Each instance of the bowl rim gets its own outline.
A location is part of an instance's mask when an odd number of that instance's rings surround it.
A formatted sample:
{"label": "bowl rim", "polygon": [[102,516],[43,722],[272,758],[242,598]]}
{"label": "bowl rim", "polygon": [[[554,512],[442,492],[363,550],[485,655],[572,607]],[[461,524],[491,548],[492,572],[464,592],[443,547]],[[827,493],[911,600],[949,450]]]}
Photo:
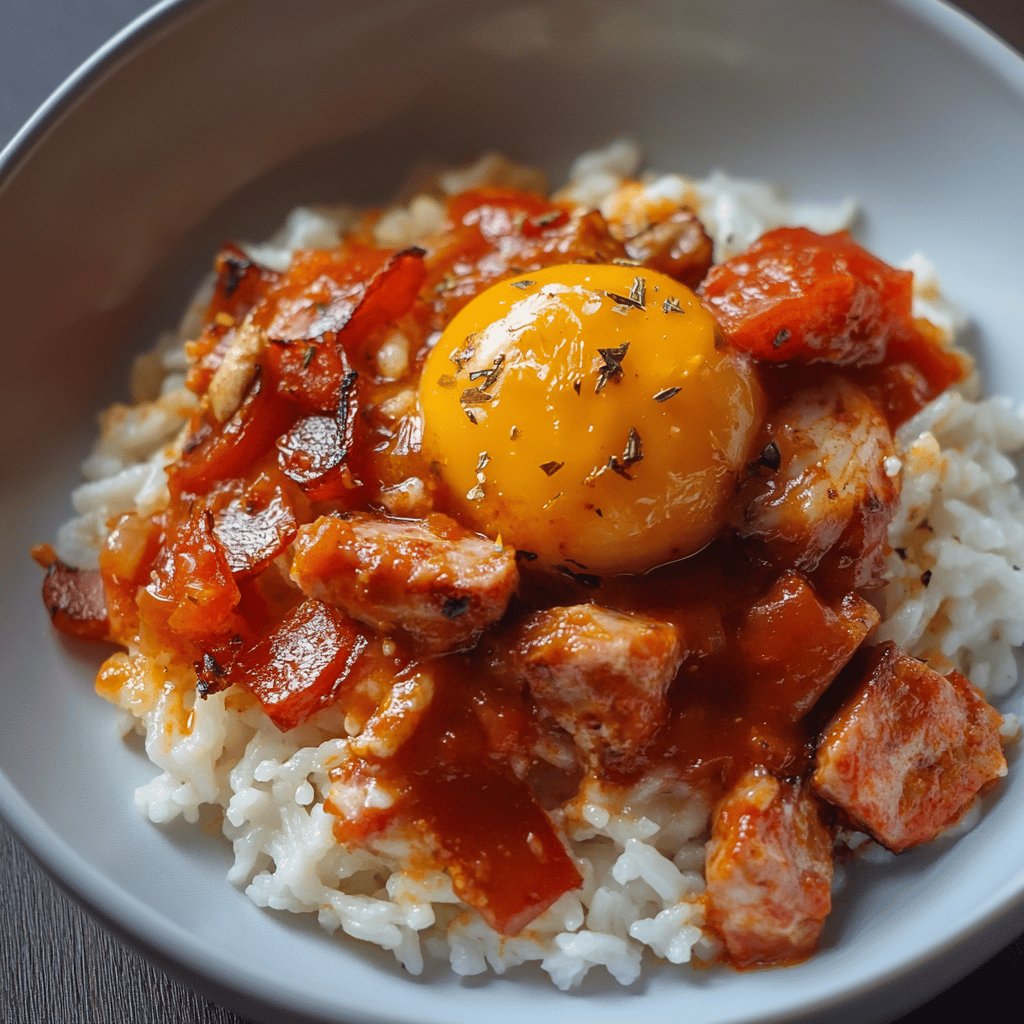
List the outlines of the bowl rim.
{"label": "bowl rim", "polygon": [[[228,1005],[247,1007],[241,1012],[302,1014],[316,1021],[337,1020],[338,1002],[256,972],[252,964],[222,949],[204,947],[194,935],[110,881],[48,826],[46,820],[27,802],[0,766],[0,817],[59,887],[144,954],[185,983]],[[1024,927],[1024,874],[1016,885],[1009,881],[976,905],[971,915],[951,933],[928,944],[910,958],[863,979],[845,984],[826,995],[768,1017],[751,1007],[729,1017],[728,1024],[780,1024],[819,1017],[826,1011],[844,1009],[873,994],[904,984],[919,995],[916,1006],[965,976]],[[110,75],[135,48],[211,5],[210,0],[158,0],[97,48],[46,99],[0,151],[0,198],[7,184],[52,129],[73,111],[74,103]],[[971,15],[946,0],[876,0],[880,4],[916,20],[994,72],[1024,102],[1024,56]],[[373,1009],[343,1008],[350,1024],[418,1024],[420,1018],[377,1005]],[[955,967],[920,986],[908,985],[909,979],[956,950],[961,957]],[[973,958],[959,949],[968,939],[998,931],[1000,942],[981,943]]]}

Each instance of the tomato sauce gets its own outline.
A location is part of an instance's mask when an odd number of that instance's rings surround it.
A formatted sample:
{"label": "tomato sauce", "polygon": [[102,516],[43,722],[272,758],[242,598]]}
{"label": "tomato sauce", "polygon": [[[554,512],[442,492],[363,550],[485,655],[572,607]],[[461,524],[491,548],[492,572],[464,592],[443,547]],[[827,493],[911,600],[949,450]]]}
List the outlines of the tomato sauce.
{"label": "tomato sauce", "polygon": [[[106,636],[195,665],[201,694],[232,681],[250,690],[281,729],[291,728],[334,699],[341,702],[364,657],[367,629],[352,630],[323,604],[301,600],[273,566],[302,524],[325,512],[379,508],[382,490],[410,476],[432,479],[404,425],[394,430],[374,412],[397,388],[373,369],[376,349],[396,324],[413,341],[414,370],[437,332],[469,299],[499,278],[552,264],[626,259],[627,249],[595,212],[581,214],[532,193],[482,188],[449,201],[449,229],[431,250],[383,251],[366,244],[367,228],[336,252],[300,254],[284,274],[258,267],[234,247],[226,247],[216,262],[217,282],[202,336],[191,345],[190,387],[203,394],[245,317],[267,328],[270,340],[240,407],[223,423],[203,409],[170,472],[171,507],[148,523],[130,514],[115,524],[100,562],[109,620],[78,593],[62,603],[52,594],[76,590],[65,573],[47,583],[56,626],[79,635]],[[669,695],[670,715],[643,757],[608,772],[610,781],[623,783],[653,770],[665,771],[716,794],[754,764],[782,776],[804,775],[816,735],[814,684],[849,641],[828,612],[850,591],[845,578],[823,565],[772,596],[781,572],[759,545],[727,531],[699,555],[641,576],[598,578],[542,571],[522,552],[520,590],[500,628],[505,631],[537,609],[588,601],[657,617],[678,626],[686,655]],[[502,632],[472,650],[428,662],[438,690],[427,715],[395,756],[366,764],[401,795],[393,814],[434,836],[438,857],[459,894],[503,934],[514,934],[580,879],[542,807],[573,787],[573,778],[513,772],[510,756],[542,728],[525,688],[512,685],[496,667]],[[944,347],[933,328],[910,317],[910,276],[888,267],[843,235],[821,236],[800,229],[772,232],[744,255],[710,270],[701,289],[731,343],[755,356],[770,408],[798,388],[839,373],[862,385],[894,427],[964,374],[964,363]],[[397,662],[411,671],[417,659],[399,647]],[[440,490],[429,495],[435,509],[446,510]],[[782,650],[774,660],[763,652],[774,643]]]}

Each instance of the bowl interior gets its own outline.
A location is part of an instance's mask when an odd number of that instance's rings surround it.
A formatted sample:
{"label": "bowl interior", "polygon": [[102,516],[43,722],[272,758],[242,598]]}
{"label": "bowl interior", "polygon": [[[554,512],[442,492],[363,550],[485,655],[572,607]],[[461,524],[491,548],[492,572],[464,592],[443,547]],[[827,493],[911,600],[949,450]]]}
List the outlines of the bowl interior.
{"label": "bowl interior", "polygon": [[[644,1010],[683,1006],[694,1023],[813,1019],[836,999],[835,1021],[881,1019],[949,984],[1023,926],[1024,871],[1016,853],[1024,790],[1018,763],[973,832],[886,865],[853,871],[814,960],[794,969],[746,974],[661,968],[629,990],[589,980],[580,999],[561,995],[534,974],[463,983],[441,971],[410,979],[384,956],[327,937],[312,924],[260,911],[224,881],[229,855],[223,843],[192,827],[156,828],[137,817],[130,792],[152,774],[141,751],[117,738],[111,710],[91,692],[97,652],[56,638],[39,604],[39,575],[26,553],[70,514],[68,497],[102,405],[124,395],[129,360],[174,321],[222,238],[261,238],[298,202],[386,201],[419,161],[460,161],[492,148],[545,167],[557,183],[576,153],[623,135],[638,140],[651,167],[699,175],[719,166],[734,174],[784,182],[799,199],[858,198],[865,213],[857,231],[864,242],[893,262],[921,250],[933,260],[950,296],[966,308],[988,389],[1024,400],[1019,230],[1024,221],[1024,64],[939,3],[819,0],[646,0],[625,5],[614,0],[392,0],[378,4],[307,0],[301,10],[269,0],[213,0],[167,5],[101,65],[79,79],[23,139],[0,172],[0,279],[5,286],[0,453],[3,465],[0,613],[6,665],[0,681],[0,810],[63,881],[141,941],[200,979],[315,1018],[502,1021],[558,1014],[567,1020],[618,1021]],[[1021,711],[1019,694],[1004,707]]]}

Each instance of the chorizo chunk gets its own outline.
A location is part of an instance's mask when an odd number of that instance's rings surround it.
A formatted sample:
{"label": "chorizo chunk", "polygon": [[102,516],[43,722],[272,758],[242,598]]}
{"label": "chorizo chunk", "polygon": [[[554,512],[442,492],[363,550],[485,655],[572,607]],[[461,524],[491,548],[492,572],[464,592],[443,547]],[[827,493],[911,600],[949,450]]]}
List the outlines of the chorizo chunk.
{"label": "chorizo chunk", "polygon": [[706,865],[708,922],[723,939],[731,961],[738,966],[785,964],[801,960],[812,953],[831,906],[832,836],[817,798],[800,784],[780,781],[761,767],[747,772],[727,794],[718,809],[707,851]]}
{"label": "chorizo chunk", "polygon": [[879,621],[879,612],[864,599],[852,593],[830,604],[824,602],[802,575],[791,571],[783,574],[766,594],[751,607],[741,623],[737,638],[745,663],[751,666],[749,685],[751,707],[786,713],[794,722],[808,713]]}
{"label": "chorizo chunk", "polygon": [[812,782],[818,794],[843,810],[853,823],[895,853],[928,841],[961,817],[981,790],[1007,772],[999,740],[1000,717],[967,679],[955,672],[946,678],[888,642],[874,650],[862,684],[828,726],[819,744]]}
{"label": "chorizo chunk", "polygon": [[624,762],[639,753],[656,732],[668,713],[666,694],[683,658],[676,628],[670,624],[589,604],[552,608],[534,614],[523,626],[513,649],[513,663],[527,683],[532,699],[572,736],[581,750],[592,760],[609,766]]}
{"label": "chorizo chunk", "polygon": [[342,609],[358,620],[388,634],[405,634],[423,651],[440,652],[469,647],[482,631],[502,616],[518,582],[514,550],[465,529],[445,515],[433,514],[422,520],[395,520],[367,513],[351,513],[344,516],[325,516],[299,529],[291,575],[303,592]]}
{"label": "chorizo chunk", "polygon": [[730,519],[740,536],[760,540],[771,560],[809,573],[823,564],[841,572],[851,588],[878,584],[887,549],[886,533],[900,494],[897,481],[886,473],[885,460],[895,454],[892,437],[884,416],[861,389],[837,377],[815,388],[804,390],[785,403],[764,427],[762,454],[740,489]]}

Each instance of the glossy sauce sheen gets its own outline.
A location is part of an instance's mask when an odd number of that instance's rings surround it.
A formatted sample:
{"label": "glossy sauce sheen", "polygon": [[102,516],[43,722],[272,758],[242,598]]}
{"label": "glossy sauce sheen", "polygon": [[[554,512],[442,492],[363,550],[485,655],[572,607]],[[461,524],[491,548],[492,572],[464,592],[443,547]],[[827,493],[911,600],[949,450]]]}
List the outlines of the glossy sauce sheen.
{"label": "glossy sauce sheen", "polygon": [[[364,634],[301,595],[274,566],[302,525],[327,512],[381,508],[383,492],[413,476],[423,481],[431,508],[458,517],[465,500],[450,491],[418,446],[415,414],[388,419],[379,409],[405,387],[377,376],[373,357],[395,323],[413,343],[413,383],[439,334],[472,299],[497,281],[553,265],[609,262],[637,254],[695,284],[704,269],[678,253],[679,231],[628,244],[611,233],[598,213],[573,213],[535,194],[482,189],[449,201],[449,229],[428,251],[381,252],[370,245],[369,223],[340,252],[300,254],[284,274],[257,267],[232,246],[217,258],[218,283],[203,335],[190,345],[192,388],[205,392],[246,316],[270,337],[240,407],[222,424],[205,408],[170,475],[172,507],[150,523],[129,514],[117,523],[100,563],[115,638],[195,665],[203,693],[235,681],[253,691],[280,729],[291,728],[329,700],[345,701],[364,660]],[[769,596],[783,571],[762,545],[725,528],[699,554],[637,575],[593,572],[587,565],[547,565],[530,549],[519,552],[520,586],[504,619],[472,650],[423,661],[437,683],[435,699],[411,738],[390,758],[366,761],[400,796],[393,814],[433,834],[438,858],[460,893],[499,931],[513,935],[580,878],[542,807],[577,781],[538,762],[531,786],[511,769],[512,754],[529,750],[542,726],[526,690],[502,669],[503,639],[536,610],[589,601],[677,625],[684,659],[668,695],[670,715],[647,749],[605,773],[621,782],[661,767],[716,794],[756,764],[784,777],[806,775],[819,727],[818,694],[783,689],[763,655],[764,636],[814,628],[817,642],[788,644],[784,658],[790,677],[818,677],[849,635],[830,631],[826,611],[851,594],[848,567],[826,566],[806,571],[804,587]],[[758,260],[784,273],[788,259],[805,279],[804,297],[761,317],[757,332],[733,307],[754,284],[741,263],[714,269],[706,302],[713,313],[716,294],[729,298],[721,323],[733,346],[771,359],[752,366],[768,415],[795,390],[842,375],[864,387],[894,426],[961,375],[962,365],[924,326],[910,321],[908,279],[870,257],[870,274],[883,277],[885,301],[868,309],[874,323],[868,365],[849,365],[860,337],[845,337],[840,364],[821,362],[818,331],[796,329],[815,293],[845,295],[851,284],[826,258],[794,258],[806,236],[775,232],[775,243],[760,246]],[[393,665],[410,672],[419,660],[414,648],[399,641]],[[767,446],[740,474],[766,471],[773,459]],[[287,667],[274,666],[275,650],[304,649]],[[313,650],[318,621],[332,638],[328,650]],[[851,253],[846,240],[834,238],[825,249]],[[309,680],[300,672],[304,657],[312,667]]]}

